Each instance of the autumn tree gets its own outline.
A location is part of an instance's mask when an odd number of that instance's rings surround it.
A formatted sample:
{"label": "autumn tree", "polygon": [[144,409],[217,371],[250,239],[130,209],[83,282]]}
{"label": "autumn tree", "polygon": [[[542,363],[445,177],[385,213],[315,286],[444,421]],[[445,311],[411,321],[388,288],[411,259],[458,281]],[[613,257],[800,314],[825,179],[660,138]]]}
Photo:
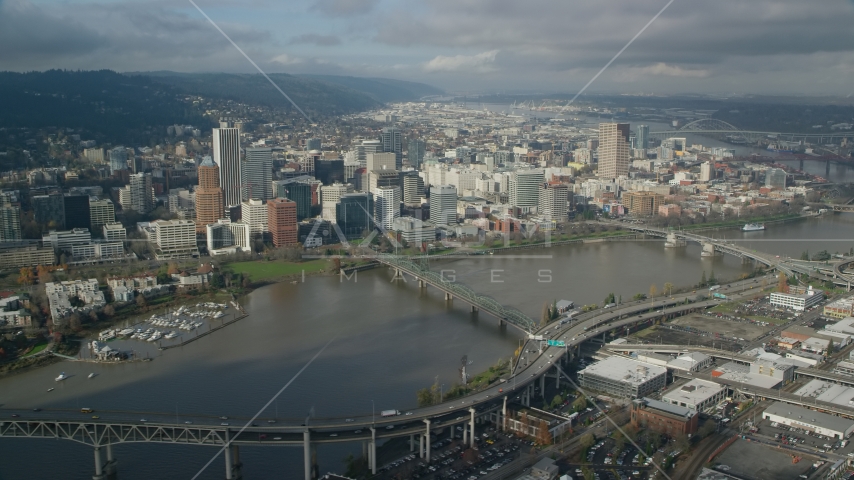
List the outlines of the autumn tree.
{"label": "autumn tree", "polygon": [[649,294],[652,301],[654,301],[654,298],[658,292],[655,284],[650,285]]}
{"label": "autumn tree", "polygon": [[19,276],[17,282],[22,285],[28,286],[34,284],[35,277],[33,273],[32,268],[28,267],[20,269]]}
{"label": "autumn tree", "polygon": [[778,292],[784,293],[788,293],[789,290],[788,285],[788,279],[784,272],[779,272],[778,277],[778,284],[777,288]]}
{"label": "autumn tree", "polygon": [[552,438],[549,430],[547,421],[541,419],[538,425],[537,439],[537,443],[541,445],[547,445],[552,443]]}
{"label": "autumn tree", "polygon": [[663,290],[662,293],[672,295],[672,290],[674,285],[670,282],[665,282],[663,286]]}

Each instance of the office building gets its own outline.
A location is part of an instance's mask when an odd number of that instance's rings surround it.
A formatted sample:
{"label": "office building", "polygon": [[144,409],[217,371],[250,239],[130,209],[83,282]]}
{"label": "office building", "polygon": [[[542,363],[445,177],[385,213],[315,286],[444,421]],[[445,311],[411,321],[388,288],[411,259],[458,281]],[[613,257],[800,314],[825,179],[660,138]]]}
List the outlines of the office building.
{"label": "office building", "polygon": [[396,158],[394,153],[370,153],[366,155],[366,169],[369,171],[396,170],[395,165]]}
{"label": "office building", "polygon": [[286,198],[296,203],[298,221],[308,218],[312,216],[313,194],[313,189],[311,184],[303,182],[293,181],[285,181],[279,183],[277,198]]}
{"label": "office building", "polygon": [[805,291],[802,286],[800,290],[793,286],[789,286],[789,293],[777,292],[772,292],[770,296],[770,304],[776,306],[802,312],[821,302],[824,298],[824,292],[820,290],[814,289],[810,285]]}
{"label": "office building", "polygon": [[375,190],[379,187],[383,187],[400,186],[401,181],[399,172],[395,170],[376,170],[368,172],[368,191],[375,194]]}
{"label": "office building", "polygon": [[[41,265],[54,265],[56,262],[56,256],[53,249],[49,246],[29,246],[8,248],[4,246],[2,237],[0,237],[0,264],[7,268],[17,268]],[[2,216],[2,209],[5,207],[0,207],[0,216]],[[3,230],[0,230],[1,235]]]}
{"label": "office building", "polygon": [[363,140],[360,144],[356,146],[356,158],[360,163],[362,167],[367,167],[367,155],[373,153],[379,153],[383,152],[383,145],[381,141],[377,140]]}
{"label": "office building", "polygon": [[598,177],[606,179],[612,179],[622,176],[628,176],[629,160],[629,142],[630,128],[629,124],[621,123],[600,123],[599,128],[598,169]]}
{"label": "office building", "polygon": [[320,138],[308,138],[305,143],[305,150],[308,151],[314,150],[318,150],[318,151],[322,149],[322,143]]}
{"label": "office building", "polygon": [[268,215],[268,227],[274,246],[278,248],[283,246],[294,245],[298,243],[297,208],[297,204],[293,201],[283,198],[272,199],[267,201]]}
{"label": "office building", "polygon": [[50,245],[56,254],[63,252],[71,252],[72,246],[77,245],[90,244],[92,239],[91,234],[88,228],[75,228],[73,229],[60,231],[52,230],[48,233],[43,235],[42,241],[45,246]]}
{"label": "office building", "polygon": [[20,219],[20,210],[18,206],[5,205],[7,206],[0,206],[0,242],[11,242],[20,241],[22,237]]}
{"label": "office building", "polygon": [[454,186],[449,185],[431,186],[429,203],[430,207],[430,221],[437,225],[453,225],[457,223],[457,192]]}
{"label": "office building", "polygon": [[91,227],[90,209],[89,203],[90,199],[88,195],[76,195],[66,194],[63,200],[64,207],[65,225],[65,229],[83,228],[87,229]]}
{"label": "office building", "polygon": [[539,206],[539,195],[540,187],[544,182],[544,174],[543,170],[537,169],[532,170],[518,170],[511,173],[508,180],[509,202],[511,205],[523,208],[535,208]]}
{"label": "office building", "polygon": [[392,226],[392,230],[399,233],[402,239],[411,244],[419,245],[423,242],[433,242],[436,238],[436,227],[432,222],[419,220],[413,217],[406,216],[394,219]]}
{"label": "office building", "polygon": [[634,427],[640,428],[674,437],[678,435],[692,435],[697,432],[699,424],[699,416],[696,410],[691,409],[645,397],[633,400],[631,408],[631,422]]}
{"label": "office building", "polygon": [[114,148],[109,151],[110,163],[111,174],[115,174],[117,171],[126,170],[128,169],[128,159],[127,150],[123,146],[119,146]]}
{"label": "office building", "polygon": [[368,192],[363,193],[351,193],[342,196],[336,208],[336,222],[342,233],[349,239],[359,238],[368,232],[372,231],[374,227],[372,219],[372,214],[374,211],[374,202],[373,195]]}
{"label": "office building", "polygon": [[188,220],[158,220],[151,223],[154,229],[153,240],[155,244],[155,255],[158,260],[167,259],[198,257],[199,255],[196,238],[196,227],[195,222]]}
{"label": "office building", "polygon": [[344,163],[344,160],[340,159],[334,159],[330,160],[317,160],[315,163],[315,178],[320,181],[323,185],[330,185],[334,183],[346,183]]}
{"label": "office building", "polygon": [[103,225],[102,230],[105,241],[111,242],[112,241],[122,241],[126,240],[127,236],[127,231],[121,223],[115,222],[117,223],[110,223]]}
{"label": "office building", "polygon": [[649,191],[630,191],[622,194],[622,202],[625,209],[633,216],[648,216],[656,214],[662,204],[664,197],[663,195]]}
{"label": "office building", "polygon": [[787,175],[785,170],[778,168],[770,168],[766,170],[765,181],[765,185],[767,188],[778,189],[785,189],[787,181]]}
{"label": "office building", "polygon": [[399,186],[383,186],[378,188],[374,191],[375,199],[375,223],[382,226],[384,230],[392,230],[394,220],[400,216],[401,193]]}
{"label": "office building", "polygon": [[420,170],[426,151],[426,142],[418,139],[409,139],[407,147],[407,154],[409,165],[418,170]]}
{"label": "office building", "polygon": [[89,207],[91,231],[99,231],[104,225],[114,223],[115,221],[115,207],[112,201],[108,199],[90,199],[89,203]]}
{"label": "office building", "polygon": [[272,148],[247,148],[245,154],[245,159],[243,163],[243,184],[244,188],[242,198],[243,200],[250,199],[265,201],[273,198],[272,191]]}
{"label": "office building", "polygon": [[726,398],[726,389],[718,383],[695,378],[689,382],[667,392],[662,395],[662,401],[699,412],[704,412],[711,411]]}
{"label": "office building", "polygon": [[621,357],[610,357],[593,364],[578,372],[578,376],[581,387],[621,397],[639,398],[666,387],[667,368]]}
{"label": "office building", "polygon": [[638,125],[636,132],[636,148],[640,149],[645,150],[649,148],[649,125]]}
{"label": "office building", "polygon": [[229,207],[239,205],[243,198],[242,194],[244,181],[240,156],[240,149],[239,132],[237,128],[214,128],[213,133],[213,160],[219,170],[219,185],[222,190],[224,206]]}
{"label": "office building", "polygon": [[251,252],[251,243],[250,228],[247,224],[240,222],[233,223],[227,219],[219,219],[216,223],[206,225],[207,248],[210,255],[213,256],[231,253],[235,253],[236,251]]}
{"label": "office building", "polygon": [[65,213],[64,194],[56,192],[46,195],[36,195],[31,198],[31,203],[34,221],[40,225],[45,226],[50,229],[65,229]]}
{"label": "office building", "polygon": [[418,207],[420,206],[425,193],[424,188],[424,182],[421,177],[413,172],[412,174],[407,174],[403,176],[403,187],[402,191],[403,195],[403,203],[407,206]]}
{"label": "office building", "polygon": [[320,187],[322,213],[321,215],[324,220],[335,221],[336,215],[336,206],[342,196],[353,191],[352,185],[348,184],[335,183],[335,184]]}
{"label": "office building", "polygon": [[387,127],[382,129],[381,135],[382,151],[394,153],[395,157],[395,169],[399,171],[402,167],[403,150],[402,143],[402,133],[399,129],[392,127]]}
{"label": "office building", "polygon": [[539,194],[539,203],[538,212],[544,219],[560,222],[567,220],[568,216],[568,209],[567,205],[569,192],[568,186],[564,184],[555,184],[545,183],[540,185]]}
{"label": "office building", "polygon": [[224,212],[223,193],[219,183],[220,181],[219,168],[210,156],[205,156],[198,168],[198,186],[195,190],[195,194],[196,228],[199,233],[206,231],[204,226],[211,224],[224,217]]}
{"label": "office building", "polygon": [[762,418],[768,421],[812,432],[816,434],[836,439],[848,438],[854,431],[854,421],[836,415],[832,415],[794,405],[781,402],[775,402],[762,412]]}
{"label": "office building", "polygon": [[241,222],[248,226],[250,235],[254,237],[259,236],[264,236],[268,231],[268,208],[266,202],[259,200],[255,200],[250,199],[241,203]]}

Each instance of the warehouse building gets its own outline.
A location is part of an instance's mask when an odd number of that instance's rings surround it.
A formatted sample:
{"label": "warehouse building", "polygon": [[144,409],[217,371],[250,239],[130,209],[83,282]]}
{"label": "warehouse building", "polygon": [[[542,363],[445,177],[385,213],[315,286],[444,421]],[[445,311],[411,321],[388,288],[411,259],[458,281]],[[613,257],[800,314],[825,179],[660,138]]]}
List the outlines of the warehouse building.
{"label": "warehouse building", "polygon": [[609,357],[578,372],[581,387],[622,397],[638,398],[663,389],[666,385],[667,368],[620,357]]}
{"label": "warehouse building", "polygon": [[699,419],[698,413],[694,410],[676,405],[648,398],[633,400],[631,410],[631,422],[633,426],[673,436],[681,434],[690,435],[696,433],[698,429]]}
{"label": "warehouse building", "polygon": [[828,437],[842,439],[854,432],[854,421],[841,417],[827,414],[800,407],[779,402],[775,402],[763,412],[763,418],[769,421],[817,433]]}
{"label": "warehouse building", "polygon": [[691,381],[677,388],[665,393],[662,397],[662,401],[668,403],[690,409],[699,412],[709,411],[722,402],[726,397],[726,389],[717,383],[700,379],[692,379]]}

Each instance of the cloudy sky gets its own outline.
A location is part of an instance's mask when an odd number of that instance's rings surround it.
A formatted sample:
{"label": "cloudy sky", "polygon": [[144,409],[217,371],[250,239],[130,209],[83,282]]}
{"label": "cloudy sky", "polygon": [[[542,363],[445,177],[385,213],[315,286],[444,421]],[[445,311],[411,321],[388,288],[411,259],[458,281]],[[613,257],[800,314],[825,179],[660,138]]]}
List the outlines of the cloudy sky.
{"label": "cloudy sky", "polygon": [[[265,72],[316,73],[386,77],[425,82],[455,92],[578,92],[668,1],[661,0],[194,0]],[[854,87],[854,0],[676,0],[591,86],[587,92],[836,95],[850,95]],[[111,69],[119,71],[254,72],[254,67],[186,0],[0,0],[0,70]]]}

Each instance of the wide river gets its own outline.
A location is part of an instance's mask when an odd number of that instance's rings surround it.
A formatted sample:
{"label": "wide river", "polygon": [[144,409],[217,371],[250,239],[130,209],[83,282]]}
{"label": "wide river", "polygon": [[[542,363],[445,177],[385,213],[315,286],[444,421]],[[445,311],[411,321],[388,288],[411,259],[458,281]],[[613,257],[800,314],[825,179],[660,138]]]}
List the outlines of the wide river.
{"label": "wide river", "polygon": [[[237,323],[182,348],[159,352],[152,362],[105,365],[68,362],[0,379],[0,408],[90,408],[147,412],[167,412],[238,416],[253,415],[329,341],[330,345],[264,415],[292,418],[298,424],[312,408],[317,416],[342,416],[370,413],[373,399],[376,409],[411,409],[416,405],[415,391],[437,380],[448,387],[457,381],[460,358],[465,354],[473,362],[468,369],[477,372],[512,354],[522,336],[512,328],[501,329],[489,314],[472,315],[461,301],[449,306],[435,289],[419,290],[415,281],[393,283],[387,268],[358,273],[357,280],[340,281],[335,277],[308,277],[304,283],[281,283],[260,288],[241,300],[250,315]],[[697,283],[703,271],[730,280],[748,269],[733,257],[701,258],[698,244],[679,249],[664,249],[660,240],[564,246],[549,249],[516,251],[514,255],[472,257],[431,264],[432,269],[452,270],[457,280],[539,319],[543,303],[566,298],[578,304],[600,303],[610,291],[626,300],[655,284],[659,292],[666,281],[682,287]],[[92,448],[61,440],[0,439],[0,480],[27,478],[89,479],[93,473]],[[720,231],[715,233],[764,251],[798,257],[802,251],[846,251],[854,246],[854,213],[769,226],[765,232]],[[203,447],[132,444],[114,448],[123,480],[162,478],[191,478],[217,450]],[[302,470],[301,448],[240,448],[246,478],[300,478]],[[317,452],[321,471],[343,471],[342,459],[349,453],[361,453],[360,444],[320,446]],[[223,459],[216,460],[200,478],[221,479],[224,475]],[[75,375],[58,385],[52,379],[61,371]],[[91,380],[85,377],[92,371],[100,374]]]}

